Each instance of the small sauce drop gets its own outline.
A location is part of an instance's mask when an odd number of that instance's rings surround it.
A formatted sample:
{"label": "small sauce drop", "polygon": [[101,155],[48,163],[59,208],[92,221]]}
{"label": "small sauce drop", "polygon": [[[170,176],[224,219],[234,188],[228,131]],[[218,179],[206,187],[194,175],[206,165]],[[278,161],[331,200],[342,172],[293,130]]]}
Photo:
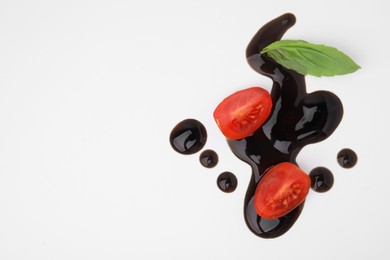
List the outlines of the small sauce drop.
{"label": "small sauce drop", "polygon": [[320,193],[329,191],[332,187],[334,182],[334,178],[332,172],[328,169],[324,167],[316,167],[318,168],[314,168],[310,173],[309,176],[311,180],[311,188],[315,191]]}
{"label": "small sauce drop", "polygon": [[207,140],[207,133],[206,129],[203,124],[198,121],[194,119],[187,119],[180,122],[175,126],[171,132],[170,137],[170,143],[173,149],[179,153],[187,155],[196,153],[201,150],[204,146]]}
{"label": "small sauce drop", "polygon": [[201,164],[205,167],[207,168],[211,168],[215,167],[218,163],[219,160],[218,157],[217,153],[214,151],[209,149],[204,151],[200,154],[200,155],[199,159]]}
{"label": "small sauce drop", "polygon": [[356,153],[352,150],[348,148],[344,148],[346,149],[342,149],[337,155],[337,160],[341,167],[342,166],[344,168],[351,168],[356,165],[358,158]]}
{"label": "small sauce drop", "polygon": [[217,185],[220,190],[226,193],[230,193],[234,191],[237,187],[238,182],[236,177],[233,173],[229,172],[224,172],[220,174],[217,179]]}

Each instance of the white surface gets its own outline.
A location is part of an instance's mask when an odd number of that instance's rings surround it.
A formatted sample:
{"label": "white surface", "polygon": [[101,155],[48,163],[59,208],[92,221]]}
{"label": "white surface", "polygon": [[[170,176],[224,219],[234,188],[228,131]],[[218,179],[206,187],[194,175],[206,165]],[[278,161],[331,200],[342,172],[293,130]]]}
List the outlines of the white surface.
{"label": "white surface", "polygon": [[[389,24],[386,1],[343,1],[234,1],[2,1],[0,8],[0,259],[258,259],[386,259],[388,255],[390,176],[387,153],[390,144],[386,136],[389,132],[388,113],[388,80],[390,53],[386,50]],[[255,85],[271,88],[271,81],[251,70],[245,59],[245,49],[252,36],[264,23],[286,12],[293,12],[297,18],[297,24],[287,32],[284,39],[299,39],[335,46],[350,55],[363,69],[351,75],[332,78],[307,77],[308,91],[327,89],[337,94],[342,100],[345,112],[342,124],[327,141],[306,147],[297,159],[306,172],[317,166],[326,166],[334,172],[335,184],[330,192],[323,194],[310,193],[302,214],[290,231],[280,238],[267,240],[256,237],[246,227],[242,212],[243,200],[251,169],[232,155],[212,118],[212,111],[221,99],[236,90]],[[182,156],[172,150],[167,139],[174,124],[186,118],[196,118],[205,124],[209,134],[207,148],[214,149],[220,156],[220,162],[215,169],[204,169],[198,161],[198,155]],[[226,170],[234,172],[238,177],[239,187],[233,194],[224,194],[218,190],[215,181],[219,173]],[[345,146],[357,151],[360,160],[355,168],[347,170],[339,167],[334,156]]]}

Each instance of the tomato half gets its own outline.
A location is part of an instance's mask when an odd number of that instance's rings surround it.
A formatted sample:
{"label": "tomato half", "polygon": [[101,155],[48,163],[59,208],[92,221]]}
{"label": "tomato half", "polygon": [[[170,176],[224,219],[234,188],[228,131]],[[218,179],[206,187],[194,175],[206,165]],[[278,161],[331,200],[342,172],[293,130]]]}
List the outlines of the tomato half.
{"label": "tomato half", "polygon": [[227,138],[234,139],[241,139],[250,135],[260,127],[268,117],[271,111],[272,105],[272,100],[267,90],[259,87],[251,87],[234,93],[223,100],[216,108],[213,115],[216,122],[221,131]]}
{"label": "tomato half", "polygon": [[287,214],[303,202],[309,191],[311,182],[310,177],[297,166],[288,162],[283,162],[272,167],[262,178],[259,182],[254,195],[254,206],[258,215],[267,219],[275,219]]}

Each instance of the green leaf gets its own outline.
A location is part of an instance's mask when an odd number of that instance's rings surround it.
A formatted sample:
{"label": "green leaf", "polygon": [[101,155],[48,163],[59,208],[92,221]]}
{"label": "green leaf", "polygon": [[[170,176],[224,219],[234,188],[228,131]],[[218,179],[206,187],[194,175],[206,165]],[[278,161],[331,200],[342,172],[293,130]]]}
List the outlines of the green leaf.
{"label": "green leaf", "polygon": [[265,47],[261,52],[261,54],[266,54],[275,61],[285,67],[304,75],[323,76],[329,76],[342,75],[355,72],[356,70],[360,69],[360,66],[354,62],[351,58],[342,52],[335,48],[319,44],[314,44],[299,40],[280,40],[282,41],[277,41]]}

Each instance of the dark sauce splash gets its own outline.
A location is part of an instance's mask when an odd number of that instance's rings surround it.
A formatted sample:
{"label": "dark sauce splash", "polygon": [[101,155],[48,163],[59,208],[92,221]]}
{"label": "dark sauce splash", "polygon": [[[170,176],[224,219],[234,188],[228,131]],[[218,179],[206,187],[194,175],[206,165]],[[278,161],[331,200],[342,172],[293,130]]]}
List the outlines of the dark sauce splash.
{"label": "dark sauce splash", "polygon": [[273,83],[271,93],[273,108],[268,120],[252,135],[240,140],[228,140],[229,147],[237,157],[250,165],[252,169],[252,174],[245,197],[244,206],[244,215],[247,226],[256,235],[265,238],[274,238],[282,235],[291,228],[299,216],[303,208],[303,203],[285,216],[272,220],[265,219],[256,214],[253,204],[253,198],[258,182],[269,168],[281,162],[290,162],[296,164],[296,158],[301,149],[306,145],[322,141],[332,134],[339,124],[343,115],[343,109],[342,104],[338,97],[329,91],[318,91],[307,94],[304,76],[281,66],[265,55],[259,55],[262,49],[273,42],[280,40],[286,31],[294,25],[296,20],[293,14],[287,13],[269,22],[258,31],[249,44],[246,51],[247,60],[250,66],[257,72],[271,79]]}
{"label": "dark sauce splash", "polygon": [[[271,79],[273,83],[271,94],[273,106],[270,116],[264,124],[250,136],[240,140],[227,139],[230,148],[237,157],[251,166],[252,173],[244,201],[244,215],[247,226],[255,235],[264,238],[273,238],[281,236],[290,229],[298,218],[304,206],[304,202],[287,214],[277,219],[270,220],[260,217],[256,212],[253,204],[254,196],[257,185],[266,172],[275,165],[284,162],[290,162],[297,165],[296,158],[298,154],[305,145],[319,142],[330,136],[335,130],[341,121],[343,114],[342,104],[338,97],[329,91],[319,91],[307,93],[305,83],[305,77],[280,65],[265,55],[260,54],[261,50],[268,45],[281,39],[287,30],[293,26],[296,20],[293,14],[287,13],[271,21],[262,27],[255,35],[247,47],[246,54],[248,63],[256,72]],[[182,154],[194,154],[203,148],[207,139],[207,133],[205,127],[198,121],[194,119],[186,119],[175,126],[170,135],[170,142],[173,149]],[[310,172],[311,184],[312,189],[318,192],[328,191],[333,185],[334,179],[333,175],[326,167],[317,167]],[[217,185],[220,190],[227,193],[233,192],[236,188],[238,182],[236,176],[230,172],[222,172],[217,179]],[[343,149],[337,154],[337,159],[340,165],[345,168],[352,168],[357,162],[357,154],[350,149]],[[213,150],[204,150],[199,157],[200,163],[207,168],[213,168],[218,162],[218,156]]]}

